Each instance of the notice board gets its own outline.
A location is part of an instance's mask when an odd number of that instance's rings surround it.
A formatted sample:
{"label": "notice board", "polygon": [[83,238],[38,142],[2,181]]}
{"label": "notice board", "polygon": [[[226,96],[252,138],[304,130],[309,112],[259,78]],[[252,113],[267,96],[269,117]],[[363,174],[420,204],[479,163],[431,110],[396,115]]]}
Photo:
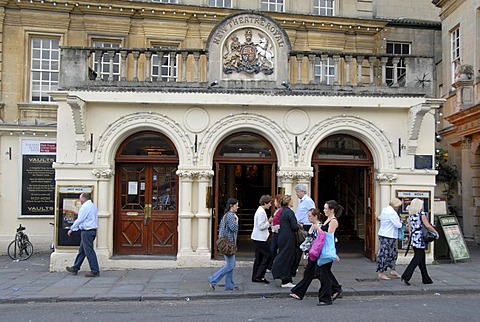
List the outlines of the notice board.
{"label": "notice board", "polygon": [[78,216],[78,212],[81,206],[79,199],[80,193],[90,193],[92,196],[93,186],[57,186],[57,204],[56,227],[57,230],[56,235],[56,247],[73,246],[79,247],[80,243],[80,232],[78,231],[73,232],[71,236],[68,236],[67,232]]}
{"label": "notice board", "polygon": [[450,250],[451,258],[455,261],[470,258],[468,249],[462,235],[461,229],[455,216],[443,216],[438,218],[441,226],[444,233]]}

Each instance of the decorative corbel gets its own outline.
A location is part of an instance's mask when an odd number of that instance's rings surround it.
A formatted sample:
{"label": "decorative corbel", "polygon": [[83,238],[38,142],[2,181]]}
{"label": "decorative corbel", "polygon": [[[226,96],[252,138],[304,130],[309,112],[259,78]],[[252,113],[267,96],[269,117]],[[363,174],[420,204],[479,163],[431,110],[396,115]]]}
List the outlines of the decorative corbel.
{"label": "decorative corbel", "polygon": [[79,98],[75,96],[67,96],[67,102],[71,107],[74,126],[75,134],[75,138],[77,149],[82,150],[86,149],[86,139],[85,134],[86,130],[85,119],[86,113],[85,102]]}
{"label": "decorative corbel", "polygon": [[431,108],[431,104],[422,103],[411,107],[409,111],[408,120],[409,140],[407,148],[407,153],[411,154],[415,154],[416,150],[418,146],[418,139],[421,127],[422,122],[425,115]]}

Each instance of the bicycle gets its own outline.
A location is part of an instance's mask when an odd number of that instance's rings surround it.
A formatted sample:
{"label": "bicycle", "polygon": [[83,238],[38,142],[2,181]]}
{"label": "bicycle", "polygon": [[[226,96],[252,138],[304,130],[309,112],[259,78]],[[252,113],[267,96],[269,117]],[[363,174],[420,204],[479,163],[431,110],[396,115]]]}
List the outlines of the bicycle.
{"label": "bicycle", "polygon": [[16,231],[15,239],[11,242],[8,246],[7,252],[9,257],[14,260],[25,260],[31,257],[33,253],[33,246],[29,239],[28,235],[23,232],[26,228],[20,224]]}

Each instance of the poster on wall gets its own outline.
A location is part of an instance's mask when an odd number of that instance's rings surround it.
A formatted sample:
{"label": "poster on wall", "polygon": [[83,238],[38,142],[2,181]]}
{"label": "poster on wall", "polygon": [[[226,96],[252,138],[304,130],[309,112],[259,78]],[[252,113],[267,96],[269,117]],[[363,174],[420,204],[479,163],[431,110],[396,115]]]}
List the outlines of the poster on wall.
{"label": "poster on wall", "polygon": [[[69,237],[67,233],[71,226],[77,218],[81,205],[79,198],[81,193],[88,193],[92,195],[93,190],[93,186],[59,186],[57,194],[57,206],[56,227],[57,231],[56,234],[57,238],[56,247],[69,246],[80,246],[80,232],[76,231]],[[92,200],[93,202],[93,195]]]}
{"label": "poster on wall", "polygon": [[[424,203],[423,206],[423,211],[429,215],[430,209],[430,191],[425,191],[403,190],[396,190],[396,196],[402,203],[399,210],[399,214],[401,218],[402,222],[406,224],[409,214],[408,212],[411,201],[416,198],[422,199]],[[408,248],[409,240],[409,235],[407,231],[403,240],[398,240],[398,249],[406,250]]]}
{"label": "poster on wall", "polygon": [[56,159],[56,141],[28,140],[22,140],[22,177],[21,214],[27,216],[39,215],[46,216],[53,216],[55,207],[55,171],[52,166]]}

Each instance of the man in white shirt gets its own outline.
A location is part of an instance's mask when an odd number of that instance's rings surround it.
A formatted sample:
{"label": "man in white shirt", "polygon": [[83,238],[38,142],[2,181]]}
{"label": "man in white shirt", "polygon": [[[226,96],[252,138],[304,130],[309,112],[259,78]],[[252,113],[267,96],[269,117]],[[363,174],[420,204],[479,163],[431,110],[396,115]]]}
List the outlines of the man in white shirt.
{"label": "man in white shirt", "polygon": [[78,216],[67,233],[69,237],[73,233],[71,232],[81,230],[81,240],[79,250],[73,266],[67,266],[66,270],[76,276],[86,256],[90,267],[90,272],[85,273],[85,277],[97,277],[100,275],[98,262],[93,243],[96,237],[98,225],[98,210],[91,200],[91,197],[89,193],[82,193],[79,198],[82,205],[78,212]]}

